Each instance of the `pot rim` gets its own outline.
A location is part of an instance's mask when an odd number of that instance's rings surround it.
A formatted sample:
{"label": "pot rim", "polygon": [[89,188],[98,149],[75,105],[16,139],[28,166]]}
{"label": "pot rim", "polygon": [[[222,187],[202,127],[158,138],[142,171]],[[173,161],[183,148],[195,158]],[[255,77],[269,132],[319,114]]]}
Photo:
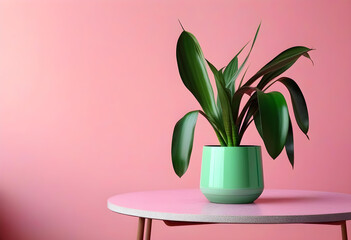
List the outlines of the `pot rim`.
{"label": "pot rim", "polygon": [[229,146],[213,145],[205,145],[202,147],[211,147],[226,148],[252,148],[250,147],[254,148],[261,147],[260,145],[245,145],[233,146]]}

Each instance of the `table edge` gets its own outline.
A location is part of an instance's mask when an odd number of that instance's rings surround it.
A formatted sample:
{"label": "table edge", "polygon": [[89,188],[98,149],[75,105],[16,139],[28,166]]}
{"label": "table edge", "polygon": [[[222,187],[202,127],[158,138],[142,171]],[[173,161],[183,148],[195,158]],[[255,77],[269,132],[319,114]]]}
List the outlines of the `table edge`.
{"label": "table edge", "polygon": [[152,212],[138,209],[134,209],[117,206],[108,202],[107,206],[109,210],[121,214],[130,216],[154,219],[172,221],[192,222],[215,223],[227,223],[260,224],[266,224],[299,223],[314,223],[333,222],[351,220],[351,212],[339,213],[322,214],[310,215],[283,215],[261,216],[232,216],[212,215],[210,216],[211,220],[206,216],[187,214],[170,213],[160,212]]}

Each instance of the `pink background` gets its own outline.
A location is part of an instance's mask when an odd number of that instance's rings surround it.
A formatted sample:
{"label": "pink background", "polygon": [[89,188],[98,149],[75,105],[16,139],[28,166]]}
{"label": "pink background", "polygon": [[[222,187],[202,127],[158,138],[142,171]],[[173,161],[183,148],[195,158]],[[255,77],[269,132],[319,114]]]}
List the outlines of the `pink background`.
{"label": "pink background", "polygon": [[[5,240],[134,239],[137,221],[133,218],[112,213],[106,207],[106,198],[118,193],[142,190],[188,188],[197,188],[199,184],[202,145],[217,143],[214,133],[204,119],[200,117],[196,130],[193,153],[189,170],[181,180],[173,173],[170,156],[171,135],[175,122],[188,111],[200,108],[181,82],[176,65],[175,49],[177,38],[182,31],[176,19],[180,18],[185,28],[197,36],[206,57],[219,67],[225,66],[231,58],[248,40],[252,39],[257,26],[262,20],[262,28],[250,60],[251,65],[247,77],[251,75],[281,51],[297,44],[318,49],[311,53],[315,67],[306,59],[300,59],[296,65],[285,74],[295,79],[304,92],[310,112],[310,142],[299,131],[295,131],[296,165],[292,171],[284,152],[274,162],[263,150],[265,181],[266,188],[305,189],[351,193],[351,149],[349,144],[351,115],[350,107],[351,17],[351,1],[343,1],[171,1],[1,1],[0,9],[0,236]],[[154,239],[214,239],[282,239],[282,233],[285,239],[337,239],[341,234],[337,226],[301,225],[217,225],[171,228],[156,220],[153,233]],[[255,130],[251,127],[244,139],[244,143],[263,144]]]}

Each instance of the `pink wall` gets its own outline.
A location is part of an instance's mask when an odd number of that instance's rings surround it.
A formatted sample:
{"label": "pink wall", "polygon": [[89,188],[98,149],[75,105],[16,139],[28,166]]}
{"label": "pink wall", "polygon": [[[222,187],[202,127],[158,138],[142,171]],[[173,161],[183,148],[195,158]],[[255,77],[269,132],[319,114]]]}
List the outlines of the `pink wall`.
{"label": "pink wall", "polygon": [[[252,38],[258,24],[262,20],[261,32],[252,55],[248,77],[282,50],[294,45],[304,45],[318,49],[311,53],[316,65],[303,58],[287,74],[298,81],[305,94],[310,112],[310,142],[296,130],[296,167],[292,171],[284,153],[274,161],[263,151],[266,188],[308,189],[351,193],[351,151],[349,140],[351,133],[350,89],[351,85],[349,73],[351,58],[351,1],[202,1],[75,1],[2,1],[0,7],[0,237],[7,240],[135,239],[136,219],[112,213],[106,209],[106,199],[110,196],[122,192],[143,190],[199,187],[201,145],[218,143],[210,127],[202,118],[198,123],[191,165],[185,176],[181,180],[173,173],[170,156],[171,137],[174,124],[185,112],[198,108],[197,103],[184,87],[178,75],[175,54],[175,45],[181,29],[177,21],[178,17],[187,29],[196,35],[206,56],[218,66],[224,66],[239,48]],[[281,234],[287,239],[337,239],[341,234],[336,226],[301,225],[237,225],[233,226],[221,225],[169,228],[160,222],[154,222],[154,239],[214,239],[282,239]],[[244,143],[263,144],[252,128],[245,137]]]}

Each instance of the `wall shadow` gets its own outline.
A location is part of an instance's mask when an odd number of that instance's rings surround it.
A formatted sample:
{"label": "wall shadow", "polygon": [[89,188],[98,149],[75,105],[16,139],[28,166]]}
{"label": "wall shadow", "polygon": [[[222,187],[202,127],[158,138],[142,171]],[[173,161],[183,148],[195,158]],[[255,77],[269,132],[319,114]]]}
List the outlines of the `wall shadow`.
{"label": "wall shadow", "polygon": [[0,239],[3,240],[21,240],[21,235],[20,237],[18,226],[16,230],[16,222],[15,218],[13,214],[13,209],[15,208],[14,203],[11,202],[10,199],[6,199],[1,193],[0,195]]}

